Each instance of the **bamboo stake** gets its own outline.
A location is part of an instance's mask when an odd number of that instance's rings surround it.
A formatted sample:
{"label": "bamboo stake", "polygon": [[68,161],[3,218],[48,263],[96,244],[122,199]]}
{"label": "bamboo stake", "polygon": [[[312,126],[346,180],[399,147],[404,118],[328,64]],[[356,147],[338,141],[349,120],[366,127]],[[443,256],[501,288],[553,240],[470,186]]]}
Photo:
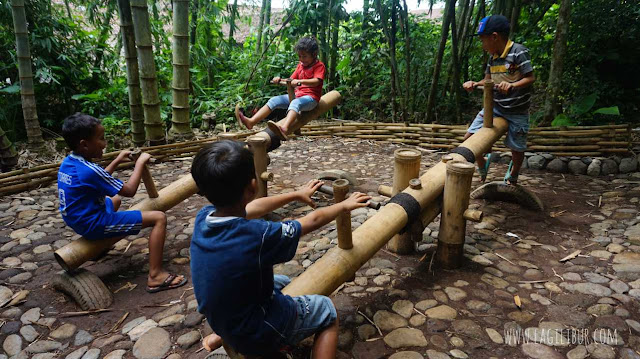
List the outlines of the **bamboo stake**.
{"label": "bamboo stake", "polygon": [[[351,225],[351,216],[350,212],[346,211],[337,216],[336,221],[336,226],[338,237],[338,244],[339,248],[347,250],[353,248]],[[349,182],[345,179],[338,179],[332,183],[333,188],[334,202],[339,203],[345,199],[349,189]]]}
{"label": "bamboo stake", "polygon": [[253,157],[257,183],[257,189],[256,198],[267,197],[267,181],[262,175],[267,172],[268,161],[267,158],[267,140],[258,136],[253,136],[248,139],[249,148],[253,153]]}
{"label": "bamboo stake", "polygon": [[[405,148],[394,151],[394,171],[392,191],[393,196],[403,191],[408,186],[411,180],[419,177],[421,157],[421,152],[414,149]],[[392,238],[387,245],[387,250],[399,254],[407,254],[413,252],[415,248],[413,237],[418,236],[422,237],[422,229],[417,234],[416,231],[409,231],[406,233],[397,235]]]}
{"label": "bamboo stake", "polygon": [[484,84],[483,93],[484,93],[483,100],[484,107],[483,122],[483,127],[490,128],[493,126],[493,94],[494,82],[491,80],[485,80]]}

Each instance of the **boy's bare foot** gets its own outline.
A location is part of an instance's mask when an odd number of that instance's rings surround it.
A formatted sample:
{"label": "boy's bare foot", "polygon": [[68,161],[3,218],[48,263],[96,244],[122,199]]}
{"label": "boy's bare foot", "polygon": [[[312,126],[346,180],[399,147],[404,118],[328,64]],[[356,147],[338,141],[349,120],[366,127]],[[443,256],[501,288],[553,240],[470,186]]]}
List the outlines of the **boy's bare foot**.
{"label": "boy's bare foot", "polygon": [[153,277],[149,276],[146,290],[150,293],[154,293],[166,290],[173,289],[177,288],[186,284],[188,280],[182,275],[178,275],[171,273],[165,272]]}
{"label": "boy's bare foot", "polygon": [[222,345],[222,338],[218,335],[215,333],[213,333],[203,338],[202,343],[203,348],[209,352],[210,352],[218,348]]}
{"label": "boy's bare foot", "polygon": [[237,104],[235,108],[235,116],[237,120],[240,127],[245,127],[248,129],[252,129],[253,125],[251,125],[246,117],[242,112],[240,108],[240,104]]}
{"label": "boy's bare foot", "polygon": [[267,123],[267,127],[277,136],[282,140],[288,140],[288,138],[285,131],[273,121],[268,121]]}

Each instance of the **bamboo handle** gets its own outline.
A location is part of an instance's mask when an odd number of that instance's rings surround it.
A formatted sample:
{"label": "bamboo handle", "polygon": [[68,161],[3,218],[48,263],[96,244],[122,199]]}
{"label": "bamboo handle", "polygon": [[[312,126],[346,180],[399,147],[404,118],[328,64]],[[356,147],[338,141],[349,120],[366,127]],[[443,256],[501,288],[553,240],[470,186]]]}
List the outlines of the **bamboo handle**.
{"label": "bamboo handle", "polygon": [[[332,187],[327,185],[322,185],[318,190],[319,192],[324,193],[328,195],[334,195],[334,191]],[[382,205],[380,202],[373,201],[369,201],[367,207],[370,208],[378,210]]]}
{"label": "bamboo handle", "polygon": [[[141,177],[144,184],[146,188],[149,198],[158,198],[158,192],[147,164],[145,164],[143,168]],[[135,162],[143,152],[138,150],[131,153],[131,157]]]}

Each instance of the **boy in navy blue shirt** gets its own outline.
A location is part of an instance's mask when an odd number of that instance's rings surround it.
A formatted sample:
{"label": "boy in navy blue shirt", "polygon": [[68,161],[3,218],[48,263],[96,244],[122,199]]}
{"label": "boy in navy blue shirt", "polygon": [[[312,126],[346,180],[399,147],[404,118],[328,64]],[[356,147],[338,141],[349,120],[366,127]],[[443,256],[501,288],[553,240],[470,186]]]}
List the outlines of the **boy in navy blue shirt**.
{"label": "boy in navy blue shirt", "polygon": [[203,344],[209,351],[220,346],[222,339],[235,350],[246,355],[270,355],[285,347],[294,345],[309,336],[316,334],[313,350],[313,359],[335,358],[338,333],[338,319],[335,307],[329,297],[317,295],[294,297],[284,295],[280,290],[290,282],[289,277],[273,274],[273,265],[291,260],[295,254],[300,237],[330,222],[342,212],[365,206],[369,197],[361,193],[355,193],[343,202],[314,211],[299,219],[281,222],[269,222],[258,218],[292,201],[298,200],[313,206],[311,196],[322,184],[318,181],[312,181],[299,191],[254,200],[257,188],[252,153],[240,142],[220,141],[203,148],[194,158],[191,173],[200,191],[213,205],[204,207],[196,217],[191,245],[191,264],[192,278],[199,311],[205,314],[209,323],[216,333],[204,339]]}
{"label": "boy in navy blue shirt", "polygon": [[147,292],[153,292],[175,288],[185,284],[188,280],[183,276],[166,272],[162,268],[162,255],[166,229],[166,214],[160,211],[117,211],[121,203],[120,196],[133,197],[138,188],[144,166],[150,158],[150,154],[142,153],[138,159],[130,179],[125,183],[111,176],[117,166],[128,158],[130,151],[123,151],[104,169],[91,161],[102,157],[106,143],[104,136],[105,129],[97,118],[81,113],[77,113],[65,118],[62,130],[65,141],[72,150],[71,154],[64,159],[59,169],[58,178],[59,209],[66,224],[79,234],[89,240],[97,240],[107,238],[123,237],[139,233],[141,228],[152,227],[149,240],[149,269]]}

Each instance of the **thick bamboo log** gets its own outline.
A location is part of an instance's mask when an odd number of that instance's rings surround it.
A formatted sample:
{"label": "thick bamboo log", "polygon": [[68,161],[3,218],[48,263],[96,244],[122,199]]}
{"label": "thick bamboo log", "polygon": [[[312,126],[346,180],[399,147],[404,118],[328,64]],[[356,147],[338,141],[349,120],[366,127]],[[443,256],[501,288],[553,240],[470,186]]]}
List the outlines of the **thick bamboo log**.
{"label": "thick bamboo log", "polygon": [[[54,252],[54,257],[63,269],[70,271],[77,268],[85,262],[95,257],[119,241],[122,238],[115,238],[99,240],[88,240],[83,237],[70,243]],[[157,210],[160,211],[166,211],[175,206],[187,198],[198,192],[198,189],[190,174],[181,178],[159,191],[159,198],[148,198],[133,206],[128,210],[149,211]]]}
{"label": "thick bamboo log", "polygon": [[392,187],[384,185],[380,185],[378,188],[378,193],[381,195],[388,197],[392,197]]}
{"label": "thick bamboo log", "polygon": [[267,197],[267,180],[262,177],[263,173],[267,172],[268,161],[267,158],[267,141],[265,138],[257,136],[248,137],[247,143],[248,142],[251,152],[252,150],[257,183],[257,191],[256,198]]}
{"label": "thick bamboo log", "polygon": [[[366,221],[352,233],[354,248],[347,251],[334,247],[290,283],[282,292],[288,295],[293,296],[311,294],[318,294],[329,295],[343,283],[351,278],[360,267],[365,263],[395,235],[407,224],[408,218],[407,214],[403,207],[395,203],[390,203],[382,207],[378,213]],[[418,190],[407,188],[402,192],[415,199],[424,211],[442,194],[445,178],[445,164],[441,162],[431,168],[421,176],[422,188]],[[495,118],[493,128],[483,128],[464,142],[463,146],[471,151],[475,156],[479,156],[490,151],[492,144],[500,138],[506,131],[508,127],[507,122],[501,118]],[[463,156],[456,154],[452,154],[454,160],[465,161]]]}
{"label": "thick bamboo log", "polygon": [[489,127],[493,126],[493,98],[494,82],[491,80],[485,80],[483,91],[484,96],[483,97],[484,110],[483,121],[483,127]]}
{"label": "thick bamboo log", "polygon": [[189,114],[189,93],[190,89],[189,62],[189,0],[173,0],[173,31],[172,54],[173,71],[172,84],[172,125],[168,132],[169,138],[174,141],[186,138],[192,138],[194,135],[190,125]]}
{"label": "thick bamboo log", "polygon": [[[393,197],[408,187],[411,180],[419,177],[421,157],[421,152],[415,149],[403,148],[394,151],[394,170],[392,192]],[[418,236],[421,238],[422,232],[422,228],[418,231],[408,231],[402,234],[398,234],[392,238],[387,245],[387,249],[393,253],[406,254],[413,252],[415,248],[415,242],[413,237]]]}
{"label": "thick bamboo log", "polygon": [[[320,192],[329,195],[334,196],[334,191],[332,186],[324,185],[323,185],[317,190]],[[368,201],[367,207],[377,210],[383,205],[380,202],[372,201]]]}
{"label": "thick bamboo log", "polygon": [[449,161],[446,165],[446,175],[443,199],[442,217],[441,217],[436,258],[437,262],[445,268],[450,269],[457,268],[461,266],[463,258],[463,248],[465,239],[466,223],[464,216],[464,212],[468,208],[471,184],[474,171],[474,164],[466,162],[459,162]]}
{"label": "thick bamboo log", "polygon": [[[337,216],[336,221],[336,227],[338,238],[338,247],[345,250],[353,248],[351,225],[351,216],[350,212],[346,211]],[[349,190],[349,182],[345,179],[338,179],[332,183],[333,189],[334,203],[340,203],[345,199]]]}
{"label": "thick bamboo log", "polygon": [[[143,169],[141,178],[145,186],[149,198],[158,198],[158,192],[147,164],[145,164]],[[134,162],[138,160],[139,156],[143,153],[141,151],[137,151],[130,154]]]}

